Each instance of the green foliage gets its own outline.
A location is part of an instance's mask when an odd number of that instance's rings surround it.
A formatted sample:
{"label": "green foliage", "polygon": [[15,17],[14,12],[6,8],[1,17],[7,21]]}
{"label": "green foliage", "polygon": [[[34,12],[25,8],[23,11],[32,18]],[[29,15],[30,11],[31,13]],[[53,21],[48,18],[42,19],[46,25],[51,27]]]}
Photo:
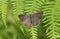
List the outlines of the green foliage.
{"label": "green foliage", "polygon": [[[5,1],[1,0],[0,1],[0,39],[60,39],[60,3],[59,5],[60,0],[3,0]],[[43,17],[41,23],[42,21],[41,25],[37,26],[34,26],[29,28],[25,27],[25,25],[19,20],[18,15],[26,13],[27,14],[31,14],[36,12],[40,12],[38,11],[43,11]]]}
{"label": "green foliage", "polygon": [[[59,34],[60,30],[60,26],[59,28],[60,24],[59,25],[60,21],[59,23],[60,17],[59,19],[60,15],[59,17],[60,14],[59,9],[59,0],[55,0],[47,2],[46,3],[45,7],[42,8],[45,8],[44,12],[45,10],[45,15],[43,20],[44,26],[44,27],[48,27],[46,29],[46,33],[47,37],[51,39],[55,39],[59,37],[60,37],[60,32]],[[47,4],[47,8],[46,6]],[[48,11],[47,12],[47,10],[48,10]]]}

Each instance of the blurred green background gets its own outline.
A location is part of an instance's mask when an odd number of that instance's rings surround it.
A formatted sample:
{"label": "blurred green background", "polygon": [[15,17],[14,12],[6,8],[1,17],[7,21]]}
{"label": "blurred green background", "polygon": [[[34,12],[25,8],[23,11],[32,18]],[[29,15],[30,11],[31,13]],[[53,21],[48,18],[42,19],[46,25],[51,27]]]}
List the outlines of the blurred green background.
{"label": "blurred green background", "polygon": [[[0,0],[0,39],[60,39],[60,0]],[[31,14],[36,12],[40,12],[38,11],[43,11],[43,16],[41,25],[29,28],[25,27],[25,25],[19,20],[18,15],[26,13],[27,14]]]}

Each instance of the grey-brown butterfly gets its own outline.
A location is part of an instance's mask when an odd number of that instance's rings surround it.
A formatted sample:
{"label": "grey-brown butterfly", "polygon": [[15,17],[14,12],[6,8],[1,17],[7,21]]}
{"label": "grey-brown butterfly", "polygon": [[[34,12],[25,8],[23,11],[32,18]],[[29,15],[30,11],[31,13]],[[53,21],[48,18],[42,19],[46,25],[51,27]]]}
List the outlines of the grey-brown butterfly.
{"label": "grey-brown butterfly", "polygon": [[41,12],[37,12],[39,13],[30,14],[32,15],[23,14],[19,15],[20,20],[24,23],[26,27],[36,26],[40,24],[41,19],[43,15],[43,13]]}

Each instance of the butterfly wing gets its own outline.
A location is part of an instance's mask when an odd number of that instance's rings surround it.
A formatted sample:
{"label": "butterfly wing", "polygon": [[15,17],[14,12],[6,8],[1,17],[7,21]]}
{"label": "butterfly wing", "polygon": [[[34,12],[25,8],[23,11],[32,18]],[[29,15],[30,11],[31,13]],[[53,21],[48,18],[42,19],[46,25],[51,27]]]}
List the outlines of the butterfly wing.
{"label": "butterfly wing", "polygon": [[43,15],[43,13],[39,12],[40,13],[36,13],[31,16],[32,17],[32,21],[30,22],[32,22],[32,26],[36,26],[36,25],[40,24],[41,19]]}
{"label": "butterfly wing", "polygon": [[24,14],[25,15],[19,15],[20,20],[24,23],[26,27],[30,27],[31,26],[30,17],[28,15]]}

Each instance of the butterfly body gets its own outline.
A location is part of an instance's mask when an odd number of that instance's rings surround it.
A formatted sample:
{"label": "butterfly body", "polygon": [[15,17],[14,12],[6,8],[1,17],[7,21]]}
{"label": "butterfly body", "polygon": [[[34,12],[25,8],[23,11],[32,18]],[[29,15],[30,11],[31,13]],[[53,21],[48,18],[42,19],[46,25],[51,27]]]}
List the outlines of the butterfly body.
{"label": "butterfly body", "polygon": [[36,25],[40,24],[40,20],[42,17],[43,13],[39,13],[41,12],[29,15],[25,14],[19,15],[20,20],[25,24],[25,26],[29,27],[32,26],[38,26]]}

